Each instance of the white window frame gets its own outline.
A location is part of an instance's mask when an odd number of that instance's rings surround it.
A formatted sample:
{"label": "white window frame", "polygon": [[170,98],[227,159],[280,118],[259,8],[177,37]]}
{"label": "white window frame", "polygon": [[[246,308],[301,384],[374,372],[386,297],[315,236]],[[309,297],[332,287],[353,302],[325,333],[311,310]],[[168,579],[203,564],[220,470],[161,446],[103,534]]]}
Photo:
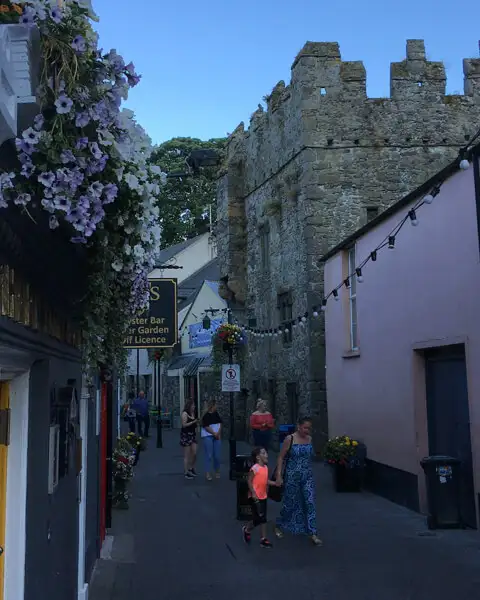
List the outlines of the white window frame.
{"label": "white window frame", "polygon": [[357,284],[355,267],[356,269],[356,246],[351,246],[347,252],[348,275],[353,275],[350,280],[350,286],[348,290],[349,294],[349,324],[350,346],[350,351],[358,351],[359,348],[358,343],[358,329],[357,306]]}

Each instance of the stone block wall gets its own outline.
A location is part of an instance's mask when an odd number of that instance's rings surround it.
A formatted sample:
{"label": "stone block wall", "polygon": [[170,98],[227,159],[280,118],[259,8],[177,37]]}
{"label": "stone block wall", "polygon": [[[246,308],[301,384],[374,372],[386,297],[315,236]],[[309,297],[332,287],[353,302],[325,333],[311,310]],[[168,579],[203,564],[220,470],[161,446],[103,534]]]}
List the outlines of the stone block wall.
{"label": "stone block wall", "polygon": [[[366,73],[362,62],[342,62],[337,43],[307,43],[294,60],[290,85],[279,81],[268,98],[266,111],[260,107],[252,116],[248,130],[241,123],[230,137],[224,172],[217,185],[217,231],[218,253],[222,276],[226,276],[240,308],[234,312],[239,322],[247,324],[249,318],[256,318],[257,328],[266,329],[279,326],[278,293],[291,292],[294,318],[321,301],[323,294],[323,271],[317,260],[331,248],[366,222],[368,213],[383,210],[417,187],[453,160],[480,125],[480,59],[465,59],[465,95],[445,95],[446,76],[443,64],[426,60],[424,44],[422,40],[408,40],[405,61],[391,64],[391,93],[389,98],[368,98],[366,92]],[[291,343],[285,345],[280,338],[250,339],[245,386],[258,379],[265,390],[270,379],[276,382],[276,417],[285,423],[292,413],[291,398],[287,403],[287,385],[297,384],[297,405],[293,413],[314,415],[319,440],[327,435],[327,415],[323,323],[319,320],[294,330]],[[268,249],[267,265],[264,250],[266,228]]]}

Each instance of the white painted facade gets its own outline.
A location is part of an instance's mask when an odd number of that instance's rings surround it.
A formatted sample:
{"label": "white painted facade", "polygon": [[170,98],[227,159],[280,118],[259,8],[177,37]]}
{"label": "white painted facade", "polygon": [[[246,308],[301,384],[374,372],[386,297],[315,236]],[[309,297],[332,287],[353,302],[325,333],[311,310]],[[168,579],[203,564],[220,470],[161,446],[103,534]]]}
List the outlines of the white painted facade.
{"label": "white painted facade", "polygon": [[227,317],[226,313],[220,312],[217,314],[207,313],[204,311],[211,309],[221,311],[227,308],[226,302],[212,289],[211,282],[204,281],[202,287],[194,301],[185,315],[182,327],[186,330],[181,339],[181,353],[184,354],[190,353],[209,354],[211,350],[211,346],[196,347],[189,333],[189,326],[201,323],[206,314],[207,314],[211,320],[218,320],[227,321]]}
{"label": "white painted facade", "polygon": [[[199,236],[189,245],[172,256],[169,260],[165,261],[165,265],[172,265],[183,267],[177,270],[169,269],[154,269],[149,276],[150,279],[161,278],[176,278],[179,285],[204,267],[216,257],[216,247],[210,234],[206,233]],[[130,351],[128,361],[128,376],[137,377],[137,367],[140,377],[147,375],[153,381],[153,364],[149,364],[148,354],[147,350],[140,349],[137,354],[137,350]],[[186,306],[178,314],[178,321],[179,327],[181,326],[190,306]],[[125,401],[125,394],[122,400]]]}
{"label": "white painted facade", "polygon": [[88,427],[89,409],[90,395],[87,387],[82,387],[79,410],[80,422],[80,435],[82,442],[82,464],[79,476],[80,480],[79,526],[78,576],[78,600],[88,600],[88,591],[89,587],[85,580],[85,559],[86,537],[86,499],[87,489]]}

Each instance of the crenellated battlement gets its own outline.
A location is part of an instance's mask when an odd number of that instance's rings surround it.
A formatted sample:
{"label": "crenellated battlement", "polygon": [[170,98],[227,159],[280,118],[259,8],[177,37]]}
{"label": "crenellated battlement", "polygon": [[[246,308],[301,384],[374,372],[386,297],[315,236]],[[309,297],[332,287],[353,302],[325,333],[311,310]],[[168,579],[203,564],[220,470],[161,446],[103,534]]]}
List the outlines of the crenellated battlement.
{"label": "crenellated battlement", "polygon": [[480,117],[480,59],[465,59],[463,64],[464,76],[464,95],[446,95],[446,72],[442,62],[426,60],[424,40],[407,40],[405,61],[391,63],[390,74],[390,98],[368,98],[366,91],[366,70],[362,61],[342,61],[339,44],[335,42],[307,42],[293,61],[290,85],[280,80],[266,98],[266,109],[260,104],[251,117],[248,129],[238,129],[231,135],[237,139],[229,148],[243,152],[246,162],[246,187],[251,190],[292,158],[304,146],[323,146],[327,148],[347,146],[416,146],[461,145],[471,130],[475,115]]}

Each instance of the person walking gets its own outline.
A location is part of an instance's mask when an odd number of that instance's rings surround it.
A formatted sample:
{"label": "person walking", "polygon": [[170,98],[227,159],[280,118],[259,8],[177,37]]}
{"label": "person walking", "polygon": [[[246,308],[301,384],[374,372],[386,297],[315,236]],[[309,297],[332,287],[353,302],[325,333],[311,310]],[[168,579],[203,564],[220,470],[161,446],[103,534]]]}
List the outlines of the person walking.
{"label": "person walking", "polygon": [[[313,450],[311,434],[312,428],[312,420],[308,417],[303,417],[298,422],[297,429],[293,434],[286,437],[278,457],[276,472],[276,481],[279,486],[284,485],[283,503],[280,516],[277,520],[275,533],[278,539],[283,538],[283,531],[287,531],[296,535],[307,534],[315,546],[321,546],[322,542],[317,535],[315,493],[315,485],[312,467]],[[285,464],[285,473],[282,472]]]}
{"label": "person walking", "polygon": [[270,447],[272,431],[275,425],[274,419],[271,413],[267,409],[267,405],[266,401],[260,398],[257,402],[256,411],[251,414],[250,421],[250,426],[253,435],[254,445],[258,447],[264,447],[267,451]]}
{"label": "person walking", "polygon": [[268,487],[269,485],[277,486],[276,482],[269,480],[268,465],[268,453],[265,448],[260,447],[253,449],[252,456],[254,463],[250,470],[247,481],[249,490],[249,497],[252,509],[253,520],[242,528],[243,538],[246,544],[250,544],[251,540],[251,532],[259,525],[261,529],[261,535],[260,546],[264,548],[272,548],[272,544],[267,537],[267,509]]}
{"label": "person walking", "polygon": [[135,433],[136,423],[136,411],[132,408],[134,401],[135,397],[133,392],[130,392],[129,395],[128,402],[125,408],[125,419],[128,423],[130,433]]}
{"label": "person walking", "polygon": [[139,392],[139,393],[132,406],[132,407],[136,414],[138,433],[139,436],[148,438],[149,436],[150,417],[149,414],[149,403],[143,390]]}
{"label": "person walking", "polygon": [[222,420],[217,410],[216,401],[213,399],[208,402],[207,412],[202,417],[202,423],[201,435],[203,442],[205,457],[206,479],[212,482],[212,473],[215,472],[215,478],[220,479],[220,466],[221,440]]}
{"label": "person walking", "polygon": [[198,419],[196,416],[195,403],[193,399],[189,399],[186,403],[181,418],[182,422],[182,426],[180,434],[180,444],[184,450],[184,475],[186,479],[193,479],[197,474],[195,470],[196,457],[197,453],[197,445],[196,432],[198,423]]}

